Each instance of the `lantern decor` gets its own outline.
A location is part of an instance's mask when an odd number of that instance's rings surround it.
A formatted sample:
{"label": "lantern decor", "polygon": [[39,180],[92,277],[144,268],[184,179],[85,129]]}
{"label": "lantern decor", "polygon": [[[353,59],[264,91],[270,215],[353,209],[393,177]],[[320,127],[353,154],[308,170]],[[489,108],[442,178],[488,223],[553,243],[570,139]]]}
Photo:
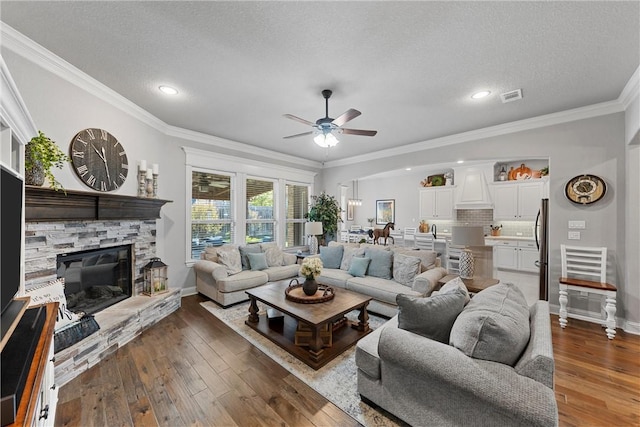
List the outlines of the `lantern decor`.
{"label": "lantern decor", "polygon": [[162,262],[160,258],[154,257],[144,266],[143,273],[144,279],[143,294],[151,296],[158,294],[163,293],[168,291],[167,265]]}

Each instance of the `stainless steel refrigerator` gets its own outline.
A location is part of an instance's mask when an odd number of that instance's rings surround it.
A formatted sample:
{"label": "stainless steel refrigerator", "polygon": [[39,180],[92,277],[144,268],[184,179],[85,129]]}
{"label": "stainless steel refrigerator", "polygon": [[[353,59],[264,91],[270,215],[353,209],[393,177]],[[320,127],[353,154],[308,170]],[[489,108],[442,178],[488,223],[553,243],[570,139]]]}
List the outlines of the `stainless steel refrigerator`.
{"label": "stainless steel refrigerator", "polygon": [[536,244],[539,251],[539,259],[536,263],[536,266],[539,267],[539,300],[548,300],[548,271],[549,249],[549,236],[548,223],[549,213],[548,211],[549,199],[542,199],[541,206],[536,218],[535,227],[535,233]]}

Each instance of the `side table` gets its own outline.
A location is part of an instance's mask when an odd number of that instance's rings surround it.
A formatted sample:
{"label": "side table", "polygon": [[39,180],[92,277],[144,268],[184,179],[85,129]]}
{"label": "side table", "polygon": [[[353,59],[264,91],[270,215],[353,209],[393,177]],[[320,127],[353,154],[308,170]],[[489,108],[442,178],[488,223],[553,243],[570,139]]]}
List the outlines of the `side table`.
{"label": "side table", "polygon": [[[498,279],[475,276],[470,279],[461,279],[467,288],[470,293],[477,293],[491,286],[498,284],[500,282]],[[449,281],[460,276],[454,274],[450,274],[445,276],[438,281],[438,285],[442,286]]]}

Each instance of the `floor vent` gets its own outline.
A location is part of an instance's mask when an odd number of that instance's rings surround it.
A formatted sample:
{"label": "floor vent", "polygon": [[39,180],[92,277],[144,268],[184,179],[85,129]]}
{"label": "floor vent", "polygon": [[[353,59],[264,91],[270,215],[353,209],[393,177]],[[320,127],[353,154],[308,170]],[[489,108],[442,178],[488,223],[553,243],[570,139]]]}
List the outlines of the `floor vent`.
{"label": "floor vent", "polygon": [[514,90],[500,94],[501,99],[503,103],[505,103],[522,99],[522,90],[520,89],[516,89],[518,90]]}

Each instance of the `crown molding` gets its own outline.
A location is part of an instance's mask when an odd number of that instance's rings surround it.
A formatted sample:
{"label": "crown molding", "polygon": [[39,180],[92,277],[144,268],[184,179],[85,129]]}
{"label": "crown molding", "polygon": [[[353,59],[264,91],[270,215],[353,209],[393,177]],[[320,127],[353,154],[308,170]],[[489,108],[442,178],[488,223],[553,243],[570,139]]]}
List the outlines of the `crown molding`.
{"label": "crown molding", "polygon": [[285,154],[270,150],[258,148],[254,146],[169,125],[148,112],[53,53],[4,23],[0,22],[0,36],[2,40],[2,46],[23,57],[38,66],[91,94],[147,125],[166,135],[225,149],[229,149],[250,155],[258,155],[262,157],[280,161],[285,161],[304,166],[322,169],[322,163]]}
{"label": "crown molding", "polygon": [[624,111],[622,103],[616,100],[545,115],[535,117],[475,130],[405,145],[398,147],[378,151],[349,158],[324,163],[325,168],[344,166],[396,156],[446,146],[514,133],[549,126],[611,114]]}
{"label": "crown molding", "polygon": [[618,100],[623,106],[625,110],[626,110],[634,99],[640,97],[640,65],[635,71],[623,89],[618,99]]}
{"label": "crown molding", "polygon": [[31,117],[27,108],[14,82],[3,58],[0,55],[0,92],[2,95],[0,98],[0,117],[10,127],[16,138],[21,144],[25,144],[29,142],[32,137],[37,135],[37,128]]}

